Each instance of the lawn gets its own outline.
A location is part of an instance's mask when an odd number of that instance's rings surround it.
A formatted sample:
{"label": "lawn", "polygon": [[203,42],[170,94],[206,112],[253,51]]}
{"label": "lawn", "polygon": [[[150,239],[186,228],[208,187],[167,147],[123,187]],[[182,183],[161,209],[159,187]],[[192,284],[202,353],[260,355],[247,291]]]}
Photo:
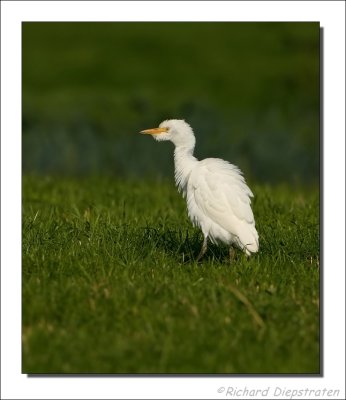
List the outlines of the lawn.
{"label": "lawn", "polygon": [[255,195],[253,206],[260,238],[260,252],[248,260],[239,252],[231,265],[226,247],[210,246],[201,265],[195,262],[202,240],[200,232],[192,227],[187,217],[184,201],[177,192],[171,179],[128,179],[100,176],[79,178],[23,175],[23,219],[22,334],[23,342],[22,365],[23,373],[315,373],[320,372],[320,326],[319,293],[320,281],[319,246],[319,190],[313,187],[296,188],[286,185],[251,185]]}

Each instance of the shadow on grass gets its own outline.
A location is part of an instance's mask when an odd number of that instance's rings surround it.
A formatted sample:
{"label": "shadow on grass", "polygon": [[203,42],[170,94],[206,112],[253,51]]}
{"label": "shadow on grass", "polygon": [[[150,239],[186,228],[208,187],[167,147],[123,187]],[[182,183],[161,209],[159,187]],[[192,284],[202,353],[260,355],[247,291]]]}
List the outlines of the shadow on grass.
{"label": "shadow on grass", "polygon": [[[183,264],[193,263],[197,262],[197,258],[202,246],[203,238],[201,232],[196,230],[191,232],[190,230],[160,228],[148,227],[141,228],[141,240],[139,240],[140,247],[143,248],[145,243],[149,240],[152,242],[152,246],[161,250],[173,257],[178,261]],[[229,254],[227,246],[223,245],[215,245],[209,241],[207,251],[200,263],[206,262],[229,263]],[[241,255],[237,252],[236,259]]]}

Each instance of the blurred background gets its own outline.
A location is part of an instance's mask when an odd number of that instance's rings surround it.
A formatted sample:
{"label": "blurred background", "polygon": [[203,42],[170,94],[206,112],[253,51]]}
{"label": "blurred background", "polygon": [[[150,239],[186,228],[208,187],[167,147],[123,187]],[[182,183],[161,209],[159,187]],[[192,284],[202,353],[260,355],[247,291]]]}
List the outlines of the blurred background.
{"label": "blurred background", "polygon": [[185,119],[192,125],[197,137],[196,157],[220,157],[240,166],[248,179],[266,183],[317,184],[319,179],[319,23],[117,23],[28,23],[22,25],[22,76],[23,82],[22,105],[22,135],[23,174],[76,175],[102,174],[123,177],[173,177],[173,145],[169,143],[155,143],[152,138],[138,134],[140,130],[157,126],[163,120],[172,118]]}

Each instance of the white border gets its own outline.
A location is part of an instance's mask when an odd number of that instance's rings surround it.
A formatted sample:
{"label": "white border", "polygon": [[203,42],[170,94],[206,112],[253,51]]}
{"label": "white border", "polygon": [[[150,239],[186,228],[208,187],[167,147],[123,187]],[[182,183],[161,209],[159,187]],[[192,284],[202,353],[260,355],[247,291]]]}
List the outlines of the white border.
{"label": "white border", "polygon": [[[1,361],[2,373],[2,399],[38,399],[69,398],[73,399],[158,398],[227,398],[224,393],[217,393],[217,388],[232,386],[262,389],[280,385],[289,389],[324,389],[340,389],[340,398],[345,398],[344,384],[345,368],[345,269],[345,237],[344,233],[345,211],[345,152],[345,5],[344,1],[254,2],[143,2],[26,2],[2,2],[1,25],[1,146],[1,201],[2,277],[1,287],[2,313]],[[21,21],[45,21],[50,20],[89,21],[201,21],[320,21],[324,31],[324,193],[324,243],[325,247],[324,290],[324,378],[165,378],[37,378],[33,379],[21,374],[20,345],[21,323],[20,306],[21,260],[21,91]]]}

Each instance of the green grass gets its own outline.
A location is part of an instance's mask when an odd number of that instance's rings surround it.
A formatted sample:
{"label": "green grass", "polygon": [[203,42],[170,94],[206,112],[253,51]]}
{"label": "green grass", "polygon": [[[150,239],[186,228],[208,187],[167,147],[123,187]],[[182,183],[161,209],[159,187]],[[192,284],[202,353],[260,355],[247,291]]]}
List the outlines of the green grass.
{"label": "green grass", "polygon": [[248,260],[240,252],[232,265],[228,263],[227,248],[211,246],[201,265],[194,262],[202,241],[201,234],[188,222],[184,201],[178,194],[171,180],[122,180],[111,178],[56,178],[23,176],[23,271],[22,282],[23,304],[23,373],[319,373],[319,197],[316,189],[293,189],[287,186],[274,187],[252,186],[256,195],[253,206],[260,238],[260,252]]}

